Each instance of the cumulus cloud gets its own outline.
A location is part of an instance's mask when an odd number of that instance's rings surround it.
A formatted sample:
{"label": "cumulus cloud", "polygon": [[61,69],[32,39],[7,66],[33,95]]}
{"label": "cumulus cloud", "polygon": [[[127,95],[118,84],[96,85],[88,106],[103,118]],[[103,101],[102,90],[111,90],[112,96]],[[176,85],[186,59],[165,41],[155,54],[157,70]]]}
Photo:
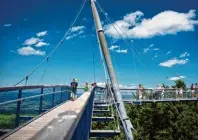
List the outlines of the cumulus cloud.
{"label": "cumulus cloud", "polygon": [[179,76],[175,77],[170,77],[167,79],[174,81],[181,79],[184,79],[186,77],[184,76]]}
{"label": "cumulus cloud", "polygon": [[42,42],[43,41],[39,42],[34,46],[39,47],[48,46],[49,44],[50,43]]}
{"label": "cumulus cloud", "polygon": [[[119,88],[123,88],[127,89],[125,88],[132,89],[136,89],[138,87],[133,84],[126,86],[128,85],[125,85],[119,84]],[[105,85],[105,82],[99,82],[98,81],[97,86],[104,87],[105,87],[106,83]]]}
{"label": "cumulus cloud", "polygon": [[128,50],[126,49],[120,49],[120,46],[116,45],[113,45],[108,49],[117,53],[128,53]]}
{"label": "cumulus cloud", "polygon": [[154,45],[155,44],[150,44],[149,47],[153,47]]}
{"label": "cumulus cloud", "polygon": [[175,65],[182,65],[186,64],[189,60],[190,59],[182,59],[180,60],[176,58],[175,58],[168,60],[159,64],[159,66],[167,67],[171,67]]}
{"label": "cumulus cloud", "polygon": [[25,43],[24,41],[23,45],[27,45],[27,46],[36,44],[37,43],[43,40],[41,39],[32,37],[32,38],[25,40]]}
{"label": "cumulus cloud", "polygon": [[171,53],[171,51],[169,51],[165,54],[167,55]]}
{"label": "cumulus cloud", "polygon": [[38,37],[45,36],[47,33],[47,31],[43,31],[41,32],[40,32],[36,34]]}
{"label": "cumulus cloud", "polygon": [[26,56],[33,55],[45,55],[45,52],[44,51],[36,50],[30,46],[26,46],[28,47],[24,47],[20,48],[17,50],[18,54]]}
{"label": "cumulus cloud", "polygon": [[122,49],[124,50],[119,49],[117,50],[115,50],[115,52],[120,53],[127,53],[129,51],[126,49]]}
{"label": "cumulus cloud", "polygon": [[147,19],[146,18],[142,19],[140,18],[142,18],[144,14],[140,11],[139,11],[125,15],[122,20],[115,21],[114,23],[106,25],[104,28],[106,34],[114,38],[119,39],[121,38],[119,34],[114,28],[112,25],[113,24],[124,38],[150,38],[154,36],[160,36],[168,34],[173,34],[173,35],[179,32],[186,31],[194,31],[194,26],[198,24],[198,20],[194,20],[195,16],[196,18],[195,10],[191,10],[187,13],[181,13],[168,10],[170,11],[165,11],[158,14],[151,18]]}
{"label": "cumulus cloud", "polygon": [[[154,48],[154,44],[150,44],[149,47],[143,49],[143,53],[145,53],[151,50],[152,48],[153,46]],[[156,49],[155,47],[153,50]]]}
{"label": "cumulus cloud", "polygon": [[116,45],[112,45],[109,49],[110,50],[114,50],[120,47],[121,46]]}
{"label": "cumulus cloud", "polygon": [[85,26],[74,26],[76,27],[72,27],[71,32],[74,32],[81,31],[85,29]]}
{"label": "cumulus cloud", "polygon": [[185,52],[181,54],[180,57],[181,58],[190,56],[191,55],[187,52]]}
{"label": "cumulus cloud", "polygon": [[[85,30],[85,26],[75,26],[74,28],[73,26],[69,34],[65,39],[67,40],[77,37],[79,35],[81,35],[85,37],[85,36],[81,34],[83,34]],[[83,37],[82,36],[82,38],[83,38]]]}
{"label": "cumulus cloud", "polygon": [[99,82],[98,81],[97,86],[105,87],[106,83],[105,85],[105,82]]}
{"label": "cumulus cloud", "polygon": [[149,48],[144,48],[143,52],[145,53],[149,51],[151,49]]}
{"label": "cumulus cloud", "polygon": [[158,51],[160,49],[158,48],[153,48],[154,51]]}
{"label": "cumulus cloud", "polygon": [[10,27],[12,25],[10,24],[4,24],[4,27]]}

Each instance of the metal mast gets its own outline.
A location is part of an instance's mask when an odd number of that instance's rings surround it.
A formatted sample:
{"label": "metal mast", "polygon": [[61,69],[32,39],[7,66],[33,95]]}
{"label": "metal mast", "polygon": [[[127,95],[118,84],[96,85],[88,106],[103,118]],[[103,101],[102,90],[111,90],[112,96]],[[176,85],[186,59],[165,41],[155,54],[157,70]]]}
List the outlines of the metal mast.
{"label": "metal mast", "polygon": [[120,92],[118,83],[116,77],[113,67],[111,59],[107,45],[106,41],[100,20],[97,9],[95,5],[94,0],[90,0],[90,2],[94,19],[95,25],[99,39],[106,64],[107,69],[109,74],[110,80],[112,84],[116,100],[118,109],[120,116],[120,118],[122,122],[127,140],[133,140],[132,131],[130,130],[134,128],[133,127],[130,121],[130,120],[127,115],[122,99]]}

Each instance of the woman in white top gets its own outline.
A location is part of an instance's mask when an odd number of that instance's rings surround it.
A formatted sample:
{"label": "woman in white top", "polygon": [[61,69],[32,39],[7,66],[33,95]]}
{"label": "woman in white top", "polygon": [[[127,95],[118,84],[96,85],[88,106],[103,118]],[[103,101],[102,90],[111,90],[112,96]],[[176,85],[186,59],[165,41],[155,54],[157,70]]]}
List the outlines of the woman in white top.
{"label": "woman in white top", "polygon": [[143,88],[141,84],[139,84],[138,91],[139,99],[142,99],[143,95]]}
{"label": "woman in white top", "polygon": [[179,97],[183,98],[183,88],[180,88],[179,91]]}

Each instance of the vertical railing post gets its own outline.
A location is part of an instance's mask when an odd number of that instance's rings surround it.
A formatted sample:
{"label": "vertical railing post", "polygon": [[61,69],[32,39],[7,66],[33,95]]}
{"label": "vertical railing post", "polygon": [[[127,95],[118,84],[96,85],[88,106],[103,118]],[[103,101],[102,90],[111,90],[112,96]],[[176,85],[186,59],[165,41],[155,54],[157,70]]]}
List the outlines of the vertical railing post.
{"label": "vertical railing post", "polygon": [[[17,104],[16,114],[15,123],[15,127],[18,127],[20,122],[20,111],[21,101],[18,101]],[[20,89],[18,93],[18,99],[21,99],[22,95],[22,89]]]}
{"label": "vertical railing post", "polygon": [[61,86],[61,91],[60,98],[60,102],[61,104],[62,100],[63,92],[62,94],[63,88]]}
{"label": "vertical railing post", "polygon": [[153,89],[151,90],[152,94],[152,101],[153,99],[153,95],[154,97],[153,93],[154,95]]}
{"label": "vertical railing post", "polygon": [[[40,96],[40,100],[39,109],[39,114],[43,113],[42,112],[42,108],[43,96]],[[41,93],[39,94],[43,94],[43,88],[41,88]]]}
{"label": "vertical railing post", "polygon": [[55,87],[53,87],[53,88],[52,101],[52,107],[54,107],[55,101],[55,96],[54,91],[55,93]]}

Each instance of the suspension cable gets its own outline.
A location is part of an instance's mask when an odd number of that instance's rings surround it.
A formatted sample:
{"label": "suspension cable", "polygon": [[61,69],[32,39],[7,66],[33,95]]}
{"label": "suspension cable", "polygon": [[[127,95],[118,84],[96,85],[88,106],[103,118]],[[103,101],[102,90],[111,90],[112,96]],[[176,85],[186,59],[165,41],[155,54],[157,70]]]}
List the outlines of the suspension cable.
{"label": "suspension cable", "polygon": [[38,84],[42,84],[41,83],[48,69],[49,61],[49,59],[47,59],[46,63],[47,61],[47,63],[44,71],[39,81],[38,80]]}
{"label": "suspension cable", "polygon": [[13,86],[15,86],[19,84],[25,80],[27,76],[29,79],[29,75],[30,77],[41,65],[49,59],[49,58],[54,52],[59,46],[60,48],[60,46],[63,42],[65,39],[65,38],[70,32],[72,28],[76,22],[80,15],[84,7],[87,0],[84,0],[83,4],[82,5],[78,11],[74,19],[71,23],[68,30],[67,30],[62,38],[56,46],[49,54],[50,55],[46,56],[46,58],[42,61],[28,74],[22,79]]}
{"label": "suspension cable", "polygon": [[93,69],[93,78],[95,83],[96,81],[96,80],[95,77],[96,79],[95,74],[95,46],[94,48],[95,44],[93,40],[92,38],[92,52],[93,56],[92,57],[93,61],[92,59]]}
{"label": "suspension cable", "polygon": [[[96,3],[99,8],[106,18],[107,20],[113,27],[116,31],[121,37],[122,39],[129,48],[129,49],[139,61],[141,64],[145,66],[145,65],[136,54],[130,44],[117,29],[114,25],[112,20],[109,18],[107,13],[101,8],[100,4],[96,1]],[[124,34],[124,31],[115,23],[115,24]]]}

